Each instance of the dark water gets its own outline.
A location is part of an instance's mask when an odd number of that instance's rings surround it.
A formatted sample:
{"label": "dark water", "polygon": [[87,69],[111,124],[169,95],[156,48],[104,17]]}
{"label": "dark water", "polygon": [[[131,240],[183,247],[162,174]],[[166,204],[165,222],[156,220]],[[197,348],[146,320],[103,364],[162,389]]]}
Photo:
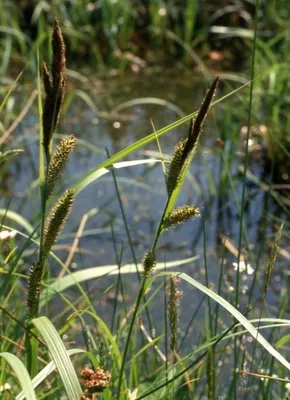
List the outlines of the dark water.
{"label": "dark water", "polygon": [[[94,106],[89,106],[79,97],[74,97],[58,129],[59,135],[74,133],[79,142],[66,170],[62,184],[64,188],[68,188],[107,158],[105,149],[112,155],[137,140],[152,132],[151,119],[158,130],[197,109],[208,84],[194,74],[177,72],[158,72],[153,75],[113,78],[105,82],[97,83],[92,79],[82,89],[89,97]],[[237,260],[233,252],[225,249],[222,235],[226,235],[234,247],[238,248],[240,226],[239,214],[242,192],[242,180],[238,169],[242,163],[243,148],[237,144],[228,178],[223,160],[232,147],[231,137],[226,138],[223,150],[215,142],[221,133],[222,119],[219,107],[214,107],[205,126],[199,147],[190,169],[190,175],[184,185],[179,204],[192,204],[201,207],[201,217],[163,235],[159,243],[158,261],[171,261],[198,255],[198,260],[182,267],[183,271],[204,284],[206,263],[211,287],[217,291],[221,266],[223,258],[222,294],[229,300],[233,298],[236,277],[233,264]],[[132,262],[133,258],[121,213],[112,175],[107,174],[81,192],[78,196],[66,227],[58,244],[70,246],[84,213],[91,213],[79,244],[82,251],[75,254],[71,267],[75,270],[116,263],[116,259],[121,259],[122,264]],[[143,254],[149,248],[166,200],[166,194],[161,164],[142,165],[116,171],[116,176],[136,259],[141,260]],[[243,248],[253,269],[258,268],[257,283],[251,302],[253,317],[259,315],[262,285],[269,252],[267,242],[272,240],[279,224],[273,217],[289,218],[275,204],[271,197],[267,201],[267,193],[249,181],[246,190],[246,205],[244,211],[244,223]],[[11,164],[5,185],[12,197],[10,207],[32,222],[37,221],[39,209],[38,191],[30,185],[38,176],[37,109],[35,105],[14,133],[16,147],[24,148],[25,152]],[[184,347],[191,347],[204,330],[206,300],[197,290],[181,282],[183,293],[180,311],[181,337],[201,301],[201,306]],[[99,312],[109,323],[112,312],[115,289],[106,291],[116,280],[115,276],[84,284],[87,291]],[[285,272],[289,266],[289,259],[278,257],[267,299],[270,303],[270,313],[275,316],[280,303],[281,290],[287,288],[287,277]],[[177,140],[187,135],[188,123],[161,137],[160,142],[164,156],[170,155]],[[124,275],[122,279],[128,304],[132,304],[138,285],[136,275]],[[158,322],[157,331],[162,332],[164,328],[160,318],[164,315],[163,294],[160,294],[150,307],[153,318]],[[241,276],[241,304],[247,304],[253,276],[242,271]],[[153,142],[130,156],[130,160],[147,158],[151,154],[158,157],[157,143]],[[258,179],[262,173],[262,164],[254,160],[250,165],[250,170]],[[127,107],[121,107],[125,102],[146,97],[149,104],[137,104]],[[57,255],[65,262],[67,251],[56,249]],[[59,275],[59,266],[52,260],[53,275]],[[223,315],[223,327],[232,323],[229,316]],[[69,290],[70,299],[79,295],[77,291]],[[76,90],[80,83],[75,83],[67,91]],[[160,99],[171,104],[160,105]],[[2,198],[3,208],[7,203],[7,199]],[[263,218],[267,207],[268,219]],[[238,132],[238,123],[234,128]],[[60,307],[58,302],[53,307]]]}

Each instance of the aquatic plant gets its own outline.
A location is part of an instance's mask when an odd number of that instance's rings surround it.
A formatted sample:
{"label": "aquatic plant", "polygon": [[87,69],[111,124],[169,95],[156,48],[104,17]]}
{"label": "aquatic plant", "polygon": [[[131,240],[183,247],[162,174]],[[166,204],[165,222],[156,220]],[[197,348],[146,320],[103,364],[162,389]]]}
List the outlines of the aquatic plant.
{"label": "aquatic plant", "polygon": [[[29,224],[19,213],[12,213],[9,204],[3,213],[1,244],[1,276],[0,285],[1,307],[1,392],[16,399],[59,398],[65,393],[69,399],[140,399],[153,397],[184,399],[205,396],[212,400],[221,394],[234,399],[250,391],[269,399],[279,388],[283,397],[286,392],[285,370],[290,370],[290,364],[283,355],[283,348],[288,340],[287,332],[289,321],[284,316],[287,310],[288,298],[286,289],[281,293],[282,305],[279,309],[279,317],[262,319],[262,312],[268,309],[267,297],[282,236],[282,226],[278,227],[272,243],[268,263],[264,270],[265,280],[259,305],[259,319],[250,317],[254,289],[261,282],[257,272],[262,263],[253,264],[242,251],[242,237],[247,236],[243,215],[247,197],[248,163],[243,164],[243,195],[235,201],[241,226],[238,250],[227,236],[223,237],[224,253],[228,248],[235,257],[235,275],[225,269],[223,256],[220,265],[218,286],[211,287],[210,274],[215,268],[209,268],[210,249],[206,245],[207,204],[177,205],[203,130],[206,136],[208,128],[204,123],[210,109],[222,100],[213,101],[219,78],[214,79],[199,110],[133,143],[107,159],[71,185],[66,181],[64,191],[60,184],[61,176],[78,139],[73,136],[62,138],[54,150],[54,140],[65,92],[65,47],[59,23],[55,20],[54,27],[51,72],[45,64],[42,70],[45,96],[42,113],[40,74],[38,78],[39,112],[40,117],[39,136],[39,178],[31,189],[39,188],[40,204],[38,216]],[[133,260],[129,265],[123,265],[123,245],[119,256],[113,222],[111,226],[116,266],[101,266],[74,271],[70,269],[72,258],[68,257],[66,263],[57,257],[54,250],[75,198],[94,181],[108,173],[112,174],[126,232]],[[164,189],[164,206],[149,248],[139,263],[140,257],[134,253],[134,245],[126,219],[115,170],[164,160],[156,159],[123,161],[132,153],[184,123],[189,123],[187,138],[179,139],[167,168]],[[182,263],[192,263],[193,259],[163,262],[160,244],[170,233],[177,243],[179,232],[172,229],[200,216],[191,224],[202,222],[201,238],[204,242],[204,268],[205,284],[195,278],[193,269],[187,274],[181,271]],[[83,288],[82,283],[106,276],[116,277],[113,322],[110,327],[100,316],[99,304],[91,299],[89,290]],[[203,298],[195,308],[194,314],[182,336],[180,332],[179,314],[196,302],[189,292],[183,301],[180,295],[185,284],[208,297],[208,303]],[[125,273],[140,275],[138,293],[131,306],[124,300],[128,292],[123,280]],[[164,290],[164,326],[155,325],[150,311],[162,308],[157,294]],[[73,252],[78,246],[86,222],[91,217],[88,212],[83,218],[73,243],[69,250]],[[240,285],[240,276],[251,271],[251,285],[245,295]],[[220,385],[225,357],[232,357],[232,364],[225,364],[228,381]],[[191,331],[195,339],[194,346],[187,351],[183,346]],[[270,188],[268,194],[282,202],[287,216],[287,203]],[[233,188],[232,175],[227,173],[227,190],[237,194]],[[198,312],[205,318],[200,330],[195,319]],[[263,359],[255,358],[257,345],[264,349]],[[53,260],[61,267],[61,273],[55,278]],[[80,296],[64,292],[70,288],[78,289]],[[268,213],[266,217],[281,223],[281,218]],[[259,379],[260,387],[254,387],[249,379]],[[222,99],[241,93],[243,88],[239,88]],[[56,301],[63,300],[60,311],[55,311]],[[262,333],[264,329],[272,329],[266,340]],[[13,223],[21,227],[16,238]],[[221,312],[221,307],[230,314],[230,321]],[[248,119],[248,134],[252,125],[250,112]],[[8,150],[4,153],[3,162],[11,155]],[[223,289],[226,284],[232,285],[233,291]],[[254,87],[252,82],[249,95],[252,100]],[[11,242],[4,248],[6,238],[11,236]],[[277,326],[281,329],[278,336],[274,331]],[[255,348],[250,356],[249,350],[253,343]],[[261,371],[265,364],[270,372]],[[216,149],[223,155],[224,147]],[[26,307],[22,297],[25,289]],[[229,365],[235,369],[229,375]],[[6,226],[6,219],[14,222]],[[5,98],[0,108],[5,109]],[[17,242],[19,236],[23,238],[23,242]],[[246,304],[245,311],[239,306]]]}

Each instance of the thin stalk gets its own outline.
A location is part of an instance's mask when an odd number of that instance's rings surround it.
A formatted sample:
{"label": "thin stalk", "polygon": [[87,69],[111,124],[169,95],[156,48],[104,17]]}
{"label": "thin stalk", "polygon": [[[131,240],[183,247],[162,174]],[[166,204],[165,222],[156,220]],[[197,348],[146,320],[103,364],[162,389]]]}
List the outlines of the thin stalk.
{"label": "thin stalk", "polygon": [[[180,377],[185,373],[192,368],[204,358],[211,349],[213,347],[215,347],[228,333],[229,332],[238,324],[236,323],[230,327],[215,340],[210,347],[210,349],[205,350],[200,356],[185,368],[168,381],[167,384],[173,382]],[[164,385],[164,383],[154,388],[148,392],[136,398],[138,399],[135,400],[140,400],[145,398],[152,394],[161,389],[165,386],[166,382]]]}
{"label": "thin stalk", "polygon": [[114,228],[112,223],[111,225],[111,229],[113,244],[116,259],[116,263],[118,266],[118,275],[116,288],[115,297],[113,308],[111,326],[110,330],[113,334],[117,309],[118,297],[119,291],[122,284],[121,279],[121,272],[120,272],[123,255],[123,249],[124,251],[123,243],[121,248],[120,255],[118,255],[118,251],[117,250],[115,233]]}
{"label": "thin stalk", "polygon": [[[134,248],[129,229],[125,212],[118,185],[115,172],[114,173],[114,169],[112,169],[112,174],[115,187],[118,200],[123,220],[127,237],[128,239],[129,245],[133,259],[135,265],[139,283],[141,282],[141,278],[140,273],[137,266],[138,264],[134,249]],[[151,335],[153,331],[153,327],[152,322],[150,316],[148,307],[146,305],[146,314],[150,330]],[[108,150],[106,149],[108,157],[109,158],[110,156]],[[146,303],[146,298],[144,298],[144,302]]]}
{"label": "thin stalk", "polygon": [[[25,338],[26,346],[26,365],[31,377],[35,377],[38,371],[37,365],[38,343],[33,332],[34,328],[30,327],[30,321],[28,321],[28,326],[26,332],[26,340]],[[39,255],[39,263],[42,264],[46,261],[43,258],[43,249],[44,231],[45,225],[46,203],[47,205],[46,196],[47,191],[48,171],[48,165],[45,176],[45,180],[41,186],[41,225],[40,232]]]}
{"label": "thin stalk", "polygon": [[[173,181],[174,187],[167,191],[169,194],[166,201],[161,219],[160,219],[151,248],[149,253],[154,254],[157,246],[158,241],[164,229],[164,222],[169,210],[175,205],[176,195],[175,191],[178,187],[178,178],[183,176],[183,180],[189,164],[186,164],[186,160],[191,161],[195,151],[202,128],[203,123],[205,119],[217,86],[219,78],[217,76],[207,93],[198,112],[196,119],[191,121],[188,138],[183,148],[181,146],[182,153],[178,155],[181,157],[176,165],[178,169],[178,176],[173,169]],[[144,275],[137,297],[133,314],[131,320],[128,333],[125,344],[120,371],[120,374],[118,382],[117,395],[117,400],[120,400],[121,389],[126,360],[133,330],[133,329],[139,309],[141,301],[144,295],[144,290],[148,275],[144,273]]]}
{"label": "thin stalk", "polygon": [[[247,127],[246,144],[244,165],[242,190],[240,214],[239,240],[238,243],[238,259],[237,261],[238,265],[236,277],[236,285],[235,289],[236,293],[235,298],[235,305],[237,309],[239,306],[239,299],[240,277],[240,272],[239,267],[242,247],[243,227],[244,208],[246,193],[246,188],[247,174],[249,158],[249,144],[250,130],[252,118],[253,92],[254,87],[255,67],[255,58],[257,37],[258,15],[259,0],[256,0],[255,7],[255,21],[254,34],[252,60],[251,67],[251,71],[250,92],[249,99],[248,118]],[[234,371],[238,366],[238,353],[237,338],[235,338],[234,345]],[[237,375],[238,374],[234,373],[233,380],[233,398],[236,399],[237,397],[237,390],[236,385]]]}
{"label": "thin stalk", "polygon": [[[145,275],[142,280],[136,300],[134,312],[132,316],[126,341],[123,354],[122,361],[118,383],[117,394],[117,400],[121,399],[120,398],[122,382],[125,366],[125,364],[130,344],[132,334],[139,308],[143,297],[145,285],[147,280],[147,278]],[[150,252],[154,253],[156,249],[158,241],[162,232],[163,223],[168,207],[170,203],[171,196],[169,196],[166,202],[163,213],[156,231],[155,237],[154,237]]]}
{"label": "thin stalk", "polygon": [[[168,310],[167,303],[167,299],[166,280],[166,276],[164,276],[164,316],[165,322],[164,320],[165,334],[165,356],[166,360],[165,363],[166,381],[168,380],[168,320],[167,316]],[[166,267],[165,265],[165,269],[166,271]]]}
{"label": "thin stalk", "polygon": [[[208,389],[208,394],[209,400],[214,399],[215,397],[215,377],[213,365],[214,365],[214,354],[212,349],[208,354],[207,361],[207,371],[208,383],[207,381]],[[207,255],[206,234],[205,217],[204,215],[202,219],[203,231],[203,250],[204,256],[205,274],[206,284],[209,289],[208,265],[207,264]],[[208,315],[209,317],[208,322],[210,334],[210,337],[214,336],[213,335],[213,328],[211,314],[212,316],[211,310],[211,306],[210,299],[211,298],[207,297],[208,303]]]}
{"label": "thin stalk", "polygon": [[118,384],[117,391],[117,400],[120,400],[122,382],[125,366],[126,359],[130,344],[133,330],[140,305],[143,298],[144,291],[147,278],[144,276],[141,282],[135,305],[135,309],[130,322],[129,329],[127,337],[123,354],[121,368],[120,368]]}

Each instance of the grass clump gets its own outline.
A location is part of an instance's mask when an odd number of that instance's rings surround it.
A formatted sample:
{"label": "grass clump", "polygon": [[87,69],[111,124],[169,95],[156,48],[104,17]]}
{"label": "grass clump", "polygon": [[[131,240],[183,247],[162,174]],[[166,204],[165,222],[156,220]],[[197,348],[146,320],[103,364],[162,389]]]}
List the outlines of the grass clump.
{"label": "grass clump", "polygon": [[[254,376],[253,370],[259,368],[261,361],[248,354],[243,335],[251,336],[265,351],[265,365],[276,368],[281,376],[290,370],[290,364],[280,351],[288,339],[286,334],[280,343],[276,336],[263,335],[261,330],[282,327],[289,330],[289,321],[283,318],[282,309],[278,319],[248,318],[250,298],[245,312],[237,301],[234,307],[228,293],[223,293],[223,284],[234,278],[228,276],[222,260],[219,287],[215,291],[210,286],[206,242],[206,219],[203,214],[202,205],[177,205],[209,111],[214,104],[214,100],[219,78],[214,79],[202,102],[199,110],[131,145],[110,157],[54,200],[53,194],[59,191],[59,182],[70,155],[75,149],[77,139],[73,135],[61,140],[53,151],[53,142],[65,95],[66,79],[66,62],[65,45],[57,19],[54,24],[51,73],[43,63],[43,81],[45,96],[39,137],[41,158],[38,186],[40,194],[40,214],[33,227],[21,221],[29,233],[20,233],[25,239],[21,248],[9,246],[1,271],[1,348],[3,393],[18,400],[25,398],[61,399],[64,393],[70,399],[138,400],[146,398],[187,399],[205,396],[212,400],[218,395],[236,399],[248,392],[270,398],[275,391],[269,388],[269,384],[255,388],[250,382],[242,389],[238,387],[238,374]],[[69,216],[76,196],[99,177],[111,171],[138,165],[138,160],[120,162],[139,148],[185,122],[189,122],[188,137],[178,141],[167,169],[163,209],[149,248],[140,265],[132,250],[135,272],[141,270],[138,292],[130,308],[126,309],[123,275],[123,249],[117,259],[117,268],[101,267],[74,272],[55,255],[53,246],[58,243],[62,229]],[[204,258],[206,286],[189,274],[178,271],[181,259],[175,265],[177,271],[167,271],[167,262],[161,262],[161,244],[165,235],[173,234],[171,229],[199,216],[203,219]],[[182,347],[179,316],[187,305],[182,296],[185,284],[208,297],[207,309],[202,309],[204,302],[197,304],[196,313],[201,312],[204,319],[203,332],[187,352]],[[81,284],[90,278],[102,278],[108,273],[116,278],[116,298],[114,319],[111,330],[106,321],[101,318],[98,307]],[[282,227],[274,238],[262,296],[265,303],[282,233]],[[161,305],[157,296],[164,288],[164,318],[162,329],[153,323],[150,312]],[[22,286],[27,286],[26,307],[11,305]],[[225,240],[225,248],[238,255],[238,275],[242,266],[241,245],[237,252],[230,240]],[[64,320],[53,311],[55,299],[63,301],[64,312],[70,315]],[[63,268],[63,273],[54,279],[50,255],[54,257]],[[226,365],[226,384],[219,367],[230,351],[234,362]],[[71,250],[76,250],[89,212],[83,219]],[[74,286],[81,293],[80,300],[65,294],[65,290]],[[193,329],[193,336],[198,336],[193,315],[185,335]],[[31,266],[26,276],[20,273],[28,258]],[[221,312],[221,308],[225,309],[235,321],[227,320]],[[116,179],[113,174],[118,200],[123,206]],[[117,318],[118,294],[123,300]],[[245,360],[251,360],[251,368],[247,371]],[[192,25],[188,25],[186,36],[188,41]],[[30,251],[30,246],[37,246],[38,252]],[[188,6],[187,13],[192,15],[195,11]],[[241,235],[245,232],[241,216]],[[281,379],[272,377],[276,386]],[[135,245],[127,231],[130,245]],[[122,207],[122,216],[126,224],[126,216]],[[11,386],[17,376],[17,385]],[[243,206],[246,197],[243,192]],[[247,176],[245,170],[244,185]],[[9,214],[7,209],[3,217]]]}

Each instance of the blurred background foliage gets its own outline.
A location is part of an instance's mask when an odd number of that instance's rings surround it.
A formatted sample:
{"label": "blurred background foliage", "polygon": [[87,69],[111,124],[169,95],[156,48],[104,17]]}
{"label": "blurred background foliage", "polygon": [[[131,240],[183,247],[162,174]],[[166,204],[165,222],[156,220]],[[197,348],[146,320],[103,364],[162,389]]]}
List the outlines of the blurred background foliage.
{"label": "blurred background foliage", "polygon": [[[86,63],[96,70],[104,70],[108,67],[124,69],[132,65],[137,69],[145,65],[176,63],[186,65],[195,65],[203,60],[225,69],[241,70],[247,65],[251,51],[249,40],[253,39],[253,29],[255,14],[255,0],[170,0],[166,1],[160,0],[53,0],[49,1],[17,0],[1,0],[1,42],[0,42],[2,58],[1,73],[8,67],[10,57],[18,55],[18,61],[26,63],[27,54],[38,46],[42,55],[48,51],[53,19],[55,15],[60,21],[68,48],[69,58],[76,63]],[[288,0],[261,0],[258,13],[262,16],[259,21],[259,37],[264,43],[266,53],[270,57],[269,51],[287,51],[289,31],[289,16],[290,6]]]}
{"label": "blurred background foliage", "polygon": [[[0,80],[5,83],[9,78],[14,79],[23,68],[36,76],[37,68],[36,48],[38,49],[40,61],[50,59],[50,42],[53,19],[57,17],[62,28],[67,48],[68,66],[73,71],[77,71],[80,79],[84,70],[88,69],[87,75],[109,77],[126,73],[140,74],[159,68],[190,69],[210,81],[212,75],[219,75],[226,80],[233,82],[244,83],[250,76],[256,12],[256,0],[167,0],[63,0],[40,1],[26,0],[1,0],[0,31]],[[287,172],[289,168],[290,126],[289,112],[290,4],[289,0],[261,0],[258,4],[257,19],[258,25],[255,58],[256,66],[255,93],[253,105],[253,114],[256,118],[256,124],[262,124],[266,129],[254,129],[254,133],[265,146],[268,160],[272,158],[272,154],[276,154],[279,167],[275,181],[290,182]],[[231,110],[239,118],[240,108]]]}

